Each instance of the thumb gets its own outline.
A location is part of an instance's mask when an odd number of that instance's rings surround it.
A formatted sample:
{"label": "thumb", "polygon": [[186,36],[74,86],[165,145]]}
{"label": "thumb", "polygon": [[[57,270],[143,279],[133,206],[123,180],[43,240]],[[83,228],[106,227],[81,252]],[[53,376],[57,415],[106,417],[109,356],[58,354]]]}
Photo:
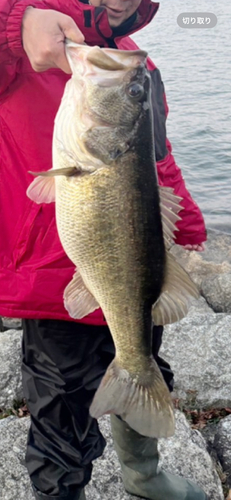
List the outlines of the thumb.
{"label": "thumb", "polygon": [[[78,44],[83,44],[85,39],[83,34],[74,21],[71,17],[62,14],[62,18],[59,21],[58,25],[63,37],[62,42],[67,38]],[[64,44],[62,43],[63,47],[61,51],[57,53],[55,62],[57,67],[61,68],[65,72],[71,74],[71,69],[67,60],[64,48]]]}
{"label": "thumb", "polygon": [[67,17],[65,21],[60,27],[62,31],[65,36],[65,38],[67,38],[78,44],[83,44],[85,40],[85,38],[83,34],[78,27],[74,21],[71,17]]}

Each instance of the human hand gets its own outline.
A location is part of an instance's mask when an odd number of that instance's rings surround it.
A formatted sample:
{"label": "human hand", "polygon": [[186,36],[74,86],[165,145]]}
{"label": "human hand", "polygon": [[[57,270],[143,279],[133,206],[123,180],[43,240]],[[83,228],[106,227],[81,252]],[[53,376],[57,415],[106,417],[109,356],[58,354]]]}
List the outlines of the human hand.
{"label": "human hand", "polygon": [[33,69],[37,72],[41,72],[51,68],[60,68],[66,73],[72,73],[66,57],[64,45],[65,37],[79,44],[84,43],[84,36],[77,26],[72,18],[55,10],[46,10],[28,7],[24,14],[22,24],[22,41],[24,49],[29,59]]}
{"label": "human hand", "polygon": [[184,246],[184,248],[190,251],[195,250],[193,251],[201,252],[205,250],[205,246],[204,243],[200,243],[202,244],[193,244],[195,245],[188,244]]}

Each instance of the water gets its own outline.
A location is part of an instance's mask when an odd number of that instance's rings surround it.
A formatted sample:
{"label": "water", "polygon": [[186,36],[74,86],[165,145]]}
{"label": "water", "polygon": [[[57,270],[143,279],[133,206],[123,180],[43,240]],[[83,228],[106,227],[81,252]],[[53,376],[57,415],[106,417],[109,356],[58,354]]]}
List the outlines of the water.
{"label": "water", "polygon": [[[230,49],[231,3],[226,0],[208,0],[200,2],[196,0],[161,0],[159,10],[151,24],[133,37],[139,46],[147,51],[161,72],[165,87],[170,112],[167,122],[167,133],[173,147],[173,153],[176,161],[181,169],[188,188],[193,197],[200,207],[204,215],[207,227],[231,233],[231,110],[231,54]],[[177,24],[177,16],[183,12],[211,12],[217,15],[218,22],[215,28],[190,30],[180,28]]]}

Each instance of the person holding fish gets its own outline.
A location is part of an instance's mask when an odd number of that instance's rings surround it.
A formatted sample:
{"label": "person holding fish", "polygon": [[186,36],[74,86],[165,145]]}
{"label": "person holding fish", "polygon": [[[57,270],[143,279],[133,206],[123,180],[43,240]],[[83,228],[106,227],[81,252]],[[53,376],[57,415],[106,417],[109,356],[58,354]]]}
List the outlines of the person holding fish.
{"label": "person holding fish", "polygon": [[167,105],[160,72],[144,52],[128,36],[151,22],[160,5],[149,0],[68,0],[2,0],[0,10],[0,148],[1,182],[0,201],[2,236],[0,244],[1,282],[0,315],[23,318],[23,351],[22,368],[24,392],[31,415],[26,461],[36,499],[86,500],[84,489],[91,477],[92,461],[102,454],[106,442],[98,429],[97,418],[110,412],[114,443],[121,465],[125,489],[133,495],[152,500],[209,500],[201,488],[187,479],[169,474],[158,468],[158,438],[174,434],[174,415],[170,393],[173,387],[173,375],[170,366],[158,356],[164,324],[180,320],[187,312],[189,297],[198,295],[195,286],[169,252],[172,240],[190,250],[203,251],[206,232],[202,215],[186,188],[181,172],[175,162],[166,132]]}

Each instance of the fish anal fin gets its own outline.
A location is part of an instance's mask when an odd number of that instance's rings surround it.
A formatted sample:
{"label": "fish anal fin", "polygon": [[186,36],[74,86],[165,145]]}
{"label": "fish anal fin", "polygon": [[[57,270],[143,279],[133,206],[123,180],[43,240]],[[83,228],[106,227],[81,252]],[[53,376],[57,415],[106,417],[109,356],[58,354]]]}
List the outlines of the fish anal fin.
{"label": "fish anal fin", "polygon": [[95,310],[99,308],[99,304],[97,302],[94,297],[87,288],[78,270],[77,270],[72,279],[65,289],[64,294],[64,305],[68,312],[71,317],[77,319],[81,319]]}
{"label": "fish anal fin", "polygon": [[161,294],[157,301],[153,306],[152,315],[155,325],[163,325],[176,322],[180,320],[187,315],[188,310],[190,306],[191,297],[197,298],[200,296],[197,288],[185,270],[178,263],[172,255],[166,252],[166,267],[164,283],[163,285]]}
{"label": "fish anal fin", "polygon": [[148,377],[143,376],[141,381],[138,377],[132,376],[129,372],[121,367],[115,358],[108,368],[95,395],[90,408],[90,413],[92,417],[97,418],[107,413],[113,413],[120,416],[125,421],[136,431],[145,436],[160,438],[161,437],[169,437],[174,434],[174,416],[171,396],[165,383],[158,367],[154,359],[150,360],[151,364]]}
{"label": "fish anal fin", "polygon": [[27,195],[30,199],[38,204],[43,203],[50,203],[55,201],[55,182],[53,177],[44,177],[39,175],[39,176],[35,178],[29,186],[27,190]]}

